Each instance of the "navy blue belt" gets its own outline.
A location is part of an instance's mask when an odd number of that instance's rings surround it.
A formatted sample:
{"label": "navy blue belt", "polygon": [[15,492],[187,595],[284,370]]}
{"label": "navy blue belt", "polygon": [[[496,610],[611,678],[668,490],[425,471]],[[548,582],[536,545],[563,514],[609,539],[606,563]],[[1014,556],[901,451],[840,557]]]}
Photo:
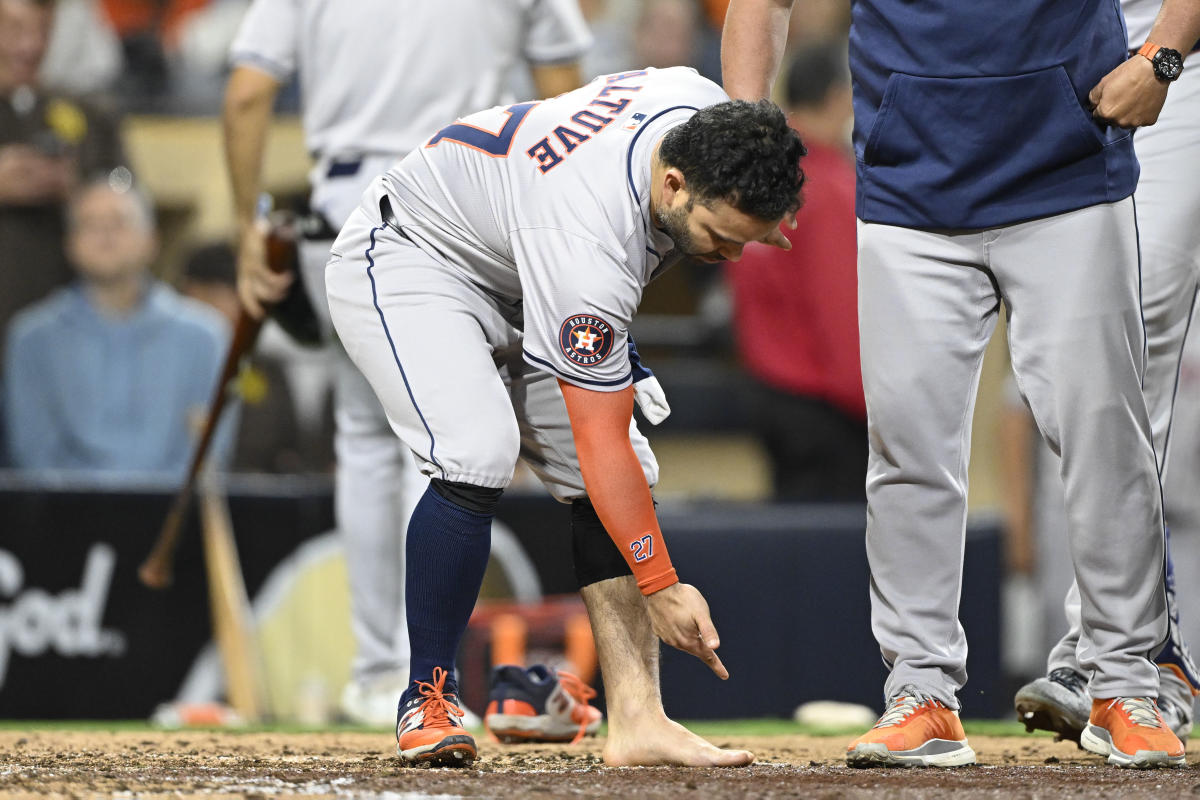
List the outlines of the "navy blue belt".
{"label": "navy blue belt", "polygon": [[362,167],[363,161],[361,157],[354,160],[341,161],[337,160],[332,161],[329,166],[326,174],[326,178],[350,177],[356,175]]}
{"label": "navy blue belt", "polygon": [[306,215],[299,217],[298,225],[302,238],[308,241],[324,241],[331,242],[337,238],[339,230],[331,225],[321,212],[312,211]]}

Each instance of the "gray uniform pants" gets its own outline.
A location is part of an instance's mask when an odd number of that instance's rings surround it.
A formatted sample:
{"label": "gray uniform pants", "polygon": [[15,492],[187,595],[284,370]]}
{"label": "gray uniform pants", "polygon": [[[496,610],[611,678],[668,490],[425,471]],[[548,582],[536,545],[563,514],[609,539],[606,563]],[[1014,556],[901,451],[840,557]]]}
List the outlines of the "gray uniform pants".
{"label": "gray uniform pants", "polygon": [[1016,378],[1043,436],[1062,457],[1070,548],[1081,593],[1080,664],[1092,672],[1092,696],[1158,696],[1158,672],[1148,656],[1166,639],[1166,604],[1163,579],[1164,540],[1158,472],[1141,388],[1145,347],[1139,295],[1138,253],[1132,200],[1125,200],[980,232],[938,232],[859,222],[859,309],[862,363],[869,432],[867,552],[871,569],[872,627],[891,672],[884,689],[890,699],[909,683],[958,709],[956,693],[966,682],[967,643],[958,616],[967,505],[967,471],[972,418],[983,356],[1003,299],[1009,311],[1009,346]]}
{"label": "gray uniform pants", "polygon": [[[326,269],[326,286],[332,318],[346,352],[374,389],[396,435],[408,446],[424,474],[445,480],[501,489],[510,483],[518,457],[524,460],[555,498],[566,503],[586,495],[565,403],[556,378],[522,359],[521,306],[487,293],[465,275],[472,265],[453,266],[442,263],[380,221],[377,196],[368,194],[343,228]],[[631,418],[628,434],[650,488],[658,482],[658,466],[648,443]]]}
{"label": "gray uniform pants", "polygon": [[[1136,195],[1143,280],[1142,290],[1148,346],[1144,391],[1152,425],[1154,445],[1166,472],[1169,438],[1180,360],[1193,311],[1200,260],[1200,192],[1194,168],[1200,156],[1200,71],[1200,57],[1190,57],[1185,75],[1177,82],[1157,124],[1137,131],[1134,142],[1142,171]],[[1083,640],[1078,586],[1072,586],[1065,603],[1069,632],[1049,653],[1048,670],[1066,667],[1081,671],[1077,650]],[[1164,681],[1162,690],[1180,709],[1192,708],[1191,689],[1181,681]],[[1176,652],[1187,651],[1177,625],[1178,613],[1172,615],[1171,642]],[[1196,597],[1196,586],[1184,586],[1185,597]],[[1200,613],[1200,607],[1183,610],[1188,617]],[[1200,398],[1188,397],[1181,402],[1198,403]],[[1183,565],[1182,574],[1191,574],[1191,565]]]}

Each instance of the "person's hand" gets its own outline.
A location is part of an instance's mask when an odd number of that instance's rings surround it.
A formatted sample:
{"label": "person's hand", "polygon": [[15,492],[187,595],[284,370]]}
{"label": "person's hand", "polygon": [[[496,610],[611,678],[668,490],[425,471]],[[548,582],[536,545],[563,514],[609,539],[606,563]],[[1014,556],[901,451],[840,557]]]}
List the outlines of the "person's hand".
{"label": "person's hand", "polygon": [[277,274],[270,269],[266,260],[266,222],[260,221],[245,228],[240,238],[237,263],[238,275],[237,288],[239,298],[244,308],[256,319],[261,319],[266,313],[265,306],[282,301],[295,276],[290,273]]}
{"label": "person's hand", "polygon": [[0,147],[0,202],[11,205],[33,205],[61,201],[65,198],[70,187],[73,173],[73,160],[64,156],[55,157],[46,155],[25,144],[14,144]]}
{"label": "person's hand", "polygon": [[677,583],[646,596],[647,608],[654,633],[665,643],[699,658],[722,680],[727,680],[730,675],[715,652],[720,643],[718,634],[711,620],[707,602],[696,588],[687,584]]}
{"label": "person's hand", "polygon": [[1093,116],[1112,125],[1123,128],[1132,128],[1155,124],[1166,99],[1168,84],[1155,76],[1152,62],[1141,55],[1135,55],[1104,76],[1089,94]]}

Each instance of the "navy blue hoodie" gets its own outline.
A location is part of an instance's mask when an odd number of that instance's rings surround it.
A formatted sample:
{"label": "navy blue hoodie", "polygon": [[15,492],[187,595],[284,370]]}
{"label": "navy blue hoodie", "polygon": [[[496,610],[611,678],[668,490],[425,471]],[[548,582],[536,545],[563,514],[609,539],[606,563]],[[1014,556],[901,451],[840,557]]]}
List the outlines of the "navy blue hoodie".
{"label": "navy blue hoodie", "polygon": [[1097,124],[1086,107],[1088,91],[1127,57],[1126,34],[1118,0],[854,0],[849,53],[854,80],[855,146],[858,163],[857,215],[864,220],[910,227],[952,229],[993,227],[1125,198],[1133,193],[1139,172],[1129,131]]}

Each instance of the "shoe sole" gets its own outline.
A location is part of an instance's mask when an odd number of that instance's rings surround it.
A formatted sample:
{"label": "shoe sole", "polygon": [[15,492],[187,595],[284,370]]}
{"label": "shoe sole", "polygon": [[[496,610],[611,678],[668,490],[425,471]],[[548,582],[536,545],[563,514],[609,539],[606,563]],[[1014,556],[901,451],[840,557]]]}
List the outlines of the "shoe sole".
{"label": "shoe sole", "polygon": [[1170,756],[1166,751],[1152,751],[1140,750],[1133,754],[1127,754],[1113,747],[1110,734],[1107,730],[1099,726],[1089,724],[1082,733],[1080,744],[1082,748],[1092,753],[1107,757],[1107,763],[1123,768],[1144,769],[1186,767],[1186,755]]}
{"label": "shoe sole", "polygon": [[1043,730],[1054,732],[1061,739],[1079,743],[1082,732],[1087,723],[1086,719],[1081,721],[1053,700],[1032,692],[1027,692],[1023,690],[1016,695],[1014,702],[1018,719],[1025,725],[1026,731]]}
{"label": "shoe sole", "polygon": [[883,743],[861,743],[847,753],[846,761],[849,766],[856,768],[887,767],[956,767],[976,764],[976,755],[966,740],[959,741],[931,739],[919,748],[907,751],[890,751]]}
{"label": "shoe sole", "polygon": [[[555,743],[572,741],[578,733],[579,727],[577,723],[564,722],[549,715],[536,716],[505,714],[492,714],[485,717],[485,726],[488,731],[503,743],[538,742],[551,742]],[[600,726],[600,719],[586,727],[584,735],[595,735]]]}
{"label": "shoe sole", "polygon": [[398,755],[406,762],[416,765],[451,767],[465,767],[472,763],[478,755],[473,737],[467,735],[451,735],[435,743],[405,750],[398,748]]}

